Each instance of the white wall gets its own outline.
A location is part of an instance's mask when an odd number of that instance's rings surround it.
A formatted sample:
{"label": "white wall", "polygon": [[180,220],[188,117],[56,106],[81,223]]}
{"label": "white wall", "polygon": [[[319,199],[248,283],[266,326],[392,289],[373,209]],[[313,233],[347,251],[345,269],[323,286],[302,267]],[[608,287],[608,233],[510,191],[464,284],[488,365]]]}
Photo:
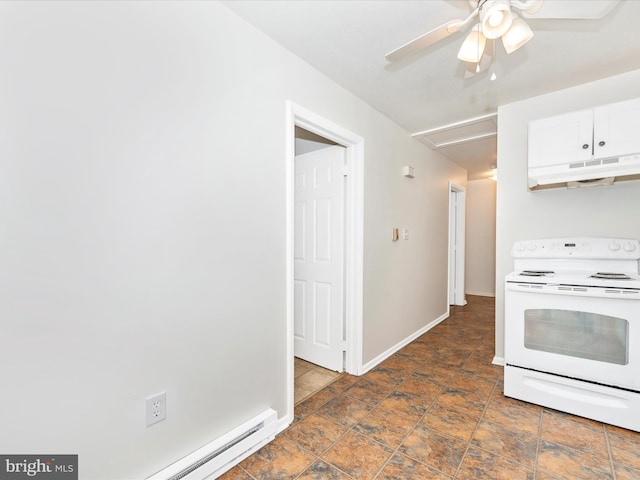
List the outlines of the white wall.
{"label": "white wall", "polygon": [[[365,172],[364,332],[363,360],[366,364],[422,327],[448,312],[447,274],[449,180],[459,185],[466,186],[466,171],[446,161],[442,161],[436,152],[430,151],[419,143],[406,141],[406,133],[398,129],[394,140],[388,143],[383,136],[374,133],[366,138],[366,155],[374,154],[380,161],[365,163]],[[393,227],[410,229],[410,240],[391,241]],[[402,177],[402,166],[408,164],[415,167],[415,179]],[[381,123],[375,130],[383,132]]]}
{"label": "white wall", "polygon": [[[465,184],[466,173],[411,138],[405,131],[215,2],[0,2],[0,226],[0,319],[0,372],[4,386],[0,402],[0,450],[4,453],[79,453],[82,479],[144,478],[270,406],[286,415],[286,339],[285,176],[286,100],[290,100],[365,138],[365,234],[364,360],[370,360],[446,311],[447,181]],[[144,424],[144,397],[166,390],[169,419],[147,429]],[[389,240],[392,226],[407,226],[412,232],[411,240],[394,244]],[[402,178],[399,167],[408,162],[416,167],[416,180]]]}
{"label": "white wall", "polygon": [[496,229],[496,181],[489,179],[468,181],[466,191],[466,254],[465,265],[466,271],[465,292],[472,295],[495,296],[495,251]]}
{"label": "white wall", "polygon": [[640,96],[640,69],[628,73],[500,107],[498,111],[498,151],[499,177],[497,189],[496,292],[496,357],[502,358],[504,354],[504,276],[514,268],[509,252],[514,241],[551,237],[583,235],[588,236],[606,236],[628,238],[640,238],[640,223],[638,213],[640,202],[640,182],[621,182],[608,187],[597,187],[567,190],[559,189],[531,192],[527,191],[527,124],[531,120],[628,99]]}

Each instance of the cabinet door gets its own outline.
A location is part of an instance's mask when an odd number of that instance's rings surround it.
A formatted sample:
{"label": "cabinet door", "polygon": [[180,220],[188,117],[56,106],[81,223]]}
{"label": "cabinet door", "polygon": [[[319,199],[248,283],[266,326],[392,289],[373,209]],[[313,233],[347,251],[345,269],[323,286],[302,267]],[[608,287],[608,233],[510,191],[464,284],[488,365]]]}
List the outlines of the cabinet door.
{"label": "cabinet door", "polygon": [[593,110],[590,109],[542,119],[530,122],[528,140],[528,164],[529,168],[543,167],[576,162],[582,162],[592,159]]}
{"label": "cabinet door", "polygon": [[594,110],[594,158],[605,158],[640,153],[640,98],[599,107]]}

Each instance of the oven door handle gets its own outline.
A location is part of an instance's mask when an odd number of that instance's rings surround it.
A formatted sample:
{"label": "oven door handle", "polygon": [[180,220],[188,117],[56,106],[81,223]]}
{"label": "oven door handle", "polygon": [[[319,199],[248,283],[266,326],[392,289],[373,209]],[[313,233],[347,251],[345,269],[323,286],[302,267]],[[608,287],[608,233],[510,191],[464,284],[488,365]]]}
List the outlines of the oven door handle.
{"label": "oven door handle", "polygon": [[521,283],[511,282],[506,282],[505,290],[508,290],[534,294],[549,294],[573,296],[598,297],[603,298],[633,300],[640,300],[640,290],[617,288],[577,286],[552,284]]}

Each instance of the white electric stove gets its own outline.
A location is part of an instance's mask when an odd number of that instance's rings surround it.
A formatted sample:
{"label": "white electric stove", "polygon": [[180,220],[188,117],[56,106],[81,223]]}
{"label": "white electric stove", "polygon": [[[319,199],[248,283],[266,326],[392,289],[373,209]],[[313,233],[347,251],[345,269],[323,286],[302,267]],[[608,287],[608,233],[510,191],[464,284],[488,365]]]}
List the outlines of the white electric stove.
{"label": "white electric stove", "polygon": [[544,239],[516,242],[513,247],[514,271],[505,278],[505,395],[633,430],[640,431],[640,278],[638,267],[640,244],[639,240],[595,237]]}

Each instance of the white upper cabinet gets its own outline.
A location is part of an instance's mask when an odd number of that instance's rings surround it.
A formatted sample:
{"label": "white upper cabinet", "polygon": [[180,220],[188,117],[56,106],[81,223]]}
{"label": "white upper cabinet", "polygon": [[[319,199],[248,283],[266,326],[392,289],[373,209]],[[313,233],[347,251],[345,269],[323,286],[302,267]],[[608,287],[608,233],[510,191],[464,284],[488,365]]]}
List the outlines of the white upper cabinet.
{"label": "white upper cabinet", "polygon": [[590,159],[592,154],[593,120],[593,110],[584,110],[533,121],[529,124],[528,155],[529,167],[542,167],[575,162],[583,162]]}
{"label": "white upper cabinet", "polygon": [[594,109],[594,158],[607,158],[639,153],[640,149],[640,98],[632,100],[604,106]]}
{"label": "white upper cabinet", "polygon": [[529,127],[528,162],[530,168],[544,167],[628,155],[640,152],[640,98],[599,107],[542,119],[530,122]]}

